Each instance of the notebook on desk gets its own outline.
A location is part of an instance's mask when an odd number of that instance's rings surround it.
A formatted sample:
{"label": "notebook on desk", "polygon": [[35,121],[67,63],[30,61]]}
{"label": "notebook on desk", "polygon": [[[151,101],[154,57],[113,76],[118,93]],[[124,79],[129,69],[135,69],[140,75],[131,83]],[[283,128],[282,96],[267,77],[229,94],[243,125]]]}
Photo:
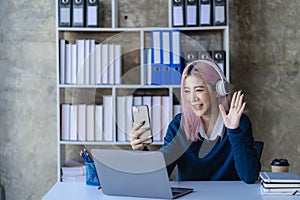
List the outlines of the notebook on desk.
{"label": "notebook on desk", "polygon": [[138,197],[159,198],[171,199],[179,197],[192,192],[193,188],[172,188],[170,184],[166,168],[164,157],[162,153],[158,151],[132,151],[118,150],[96,149],[92,149],[91,152],[93,156],[96,168],[101,185],[103,193],[109,195],[134,196]]}
{"label": "notebook on desk", "polygon": [[300,177],[296,174],[292,172],[260,172],[259,176],[262,181],[266,183],[296,183],[300,184]]}

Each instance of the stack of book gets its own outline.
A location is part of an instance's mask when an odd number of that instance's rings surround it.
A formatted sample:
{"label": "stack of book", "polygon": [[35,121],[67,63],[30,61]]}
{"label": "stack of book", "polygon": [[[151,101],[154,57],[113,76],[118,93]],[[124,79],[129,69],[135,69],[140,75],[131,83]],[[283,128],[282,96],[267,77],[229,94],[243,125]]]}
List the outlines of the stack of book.
{"label": "stack of book", "polygon": [[261,191],[263,195],[300,195],[300,178],[297,174],[290,172],[260,172]]}
{"label": "stack of book", "polygon": [[82,163],[72,160],[68,160],[62,167],[62,182],[85,182],[86,180],[86,166]]}

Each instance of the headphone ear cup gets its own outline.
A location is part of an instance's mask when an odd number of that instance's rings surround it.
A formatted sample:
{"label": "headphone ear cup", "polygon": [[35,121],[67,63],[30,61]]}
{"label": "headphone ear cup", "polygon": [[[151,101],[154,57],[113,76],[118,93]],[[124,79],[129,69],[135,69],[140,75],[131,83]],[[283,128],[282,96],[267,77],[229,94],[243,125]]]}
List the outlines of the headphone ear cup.
{"label": "headphone ear cup", "polygon": [[229,94],[229,86],[228,82],[222,80],[218,80],[215,87],[216,87],[216,91],[219,96],[227,96],[225,95]]}

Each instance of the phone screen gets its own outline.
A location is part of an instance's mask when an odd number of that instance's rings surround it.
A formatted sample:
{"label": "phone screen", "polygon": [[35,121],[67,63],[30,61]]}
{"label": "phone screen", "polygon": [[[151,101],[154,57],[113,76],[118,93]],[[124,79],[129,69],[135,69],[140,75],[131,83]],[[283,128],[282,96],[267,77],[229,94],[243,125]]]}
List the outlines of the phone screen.
{"label": "phone screen", "polygon": [[[148,106],[146,105],[141,105],[137,106],[133,106],[132,108],[133,114],[133,120],[135,123],[139,123],[145,121],[144,125],[140,128],[148,129],[141,135],[140,134],[140,138],[145,138],[151,136],[152,136],[152,132],[150,124],[149,111]],[[150,140],[147,140],[143,143],[148,144],[149,144],[153,142],[153,139],[151,138],[148,139]]]}

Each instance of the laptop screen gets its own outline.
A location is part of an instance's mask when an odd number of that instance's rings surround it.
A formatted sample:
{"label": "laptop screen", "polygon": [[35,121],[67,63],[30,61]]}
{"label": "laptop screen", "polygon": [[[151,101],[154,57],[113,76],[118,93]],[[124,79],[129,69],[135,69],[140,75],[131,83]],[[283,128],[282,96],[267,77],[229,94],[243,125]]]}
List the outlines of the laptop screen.
{"label": "laptop screen", "polygon": [[[170,185],[169,179],[166,168],[164,157],[162,153],[158,151],[131,151],[119,150],[97,149],[92,149],[92,154],[94,158],[95,164],[102,188],[104,194],[115,195],[145,197],[160,198],[174,198]],[[181,192],[178,189],[176,193]]]}

